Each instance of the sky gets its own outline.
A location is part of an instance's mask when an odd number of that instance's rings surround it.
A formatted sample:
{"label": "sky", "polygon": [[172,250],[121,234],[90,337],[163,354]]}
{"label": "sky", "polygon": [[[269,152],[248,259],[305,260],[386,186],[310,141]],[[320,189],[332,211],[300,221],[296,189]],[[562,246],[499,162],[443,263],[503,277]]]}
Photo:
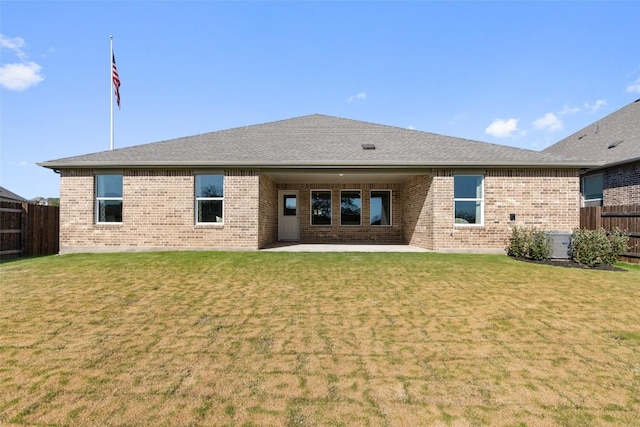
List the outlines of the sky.
{"label": "sky", "polygon": [[640,2],[632,1],[96,1],[29,1],[1,0],[0,5],[0,185],[26,198],[59,197],[59,175],[35,163],[110,149],[110,104],[112,99],[110,43],[111,34],[120,81],[121,108],[114,111],[114,147],[119,148],[318,113],[539,151],[640,98]]}

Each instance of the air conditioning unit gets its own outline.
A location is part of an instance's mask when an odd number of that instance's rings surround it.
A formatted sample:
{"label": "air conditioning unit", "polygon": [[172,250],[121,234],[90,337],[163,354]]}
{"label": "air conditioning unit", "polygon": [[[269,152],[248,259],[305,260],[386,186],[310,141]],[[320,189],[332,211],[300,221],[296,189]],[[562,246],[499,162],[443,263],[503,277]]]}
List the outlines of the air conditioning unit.
{"label": "air conditioning unit", "polygon": [[569,250],[572,233],[562,232],[550,232],[548,233],[551,238],[551,249],[552,247],[551,256],[552,259],[566,259],[570,258]]}

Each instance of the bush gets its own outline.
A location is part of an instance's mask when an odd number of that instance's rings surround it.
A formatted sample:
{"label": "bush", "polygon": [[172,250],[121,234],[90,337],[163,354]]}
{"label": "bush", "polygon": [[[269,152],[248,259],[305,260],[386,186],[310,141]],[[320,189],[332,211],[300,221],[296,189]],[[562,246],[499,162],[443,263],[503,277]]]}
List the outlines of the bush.
{"label": "bush", "polygon": [[517,226],[512,228],[512,233],[509,239],[506,251],[508,256],[519,258],[526,258],[528,254],[528,249],[530,245],[530,237],[528,232],[522,227]]}
{"label": "bush", "polygon": [[620,230],[617,228],[608,234],[611,247],[610,257],[606,259],[605,263],[609,264],[613,264],[617,262],[622,254],[630,250],[630,248],[628,244],[630,236],[628,232]]}
{"label": "bush", "polygon": [[550,236],[547,232],[531,229],[531,240],[529,248],[529,257],[534,260],[545,260],[551,258],[552,248],[552,240]]}
{"label": "bush", "polygon": [[549,259],[552,251],[551,237],[545,232],[534,229],[536,228],[527,229],[515,226],[512,230],[508,245],[506,249],[508,255],[517,258],[526,258],[539,261]]}
{"label": "bush", "polygon": [[621,254],[628,250],[628,245],[629,235],[616,228],[612,232],[608,233],[603,229],[595,230],[586,230],[576,229],[572,235],[570,246],[570,250],[571,258],[576,262],[591,267],[600,264],[604,264],[611,265],[617,262]]}

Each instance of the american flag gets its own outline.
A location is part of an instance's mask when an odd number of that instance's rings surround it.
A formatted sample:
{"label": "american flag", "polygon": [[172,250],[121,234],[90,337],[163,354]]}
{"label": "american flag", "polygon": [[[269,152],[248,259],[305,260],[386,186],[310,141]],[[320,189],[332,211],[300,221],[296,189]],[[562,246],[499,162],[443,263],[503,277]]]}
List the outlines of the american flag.
{"label": "american flag", "polygon": [[120,109],[120,96],[119,89],[121,84],[120,81],[116,65],[115,56],[116,55],[112,54],[112,76],[114,89],[114,93],[116,98],[118,109]]}

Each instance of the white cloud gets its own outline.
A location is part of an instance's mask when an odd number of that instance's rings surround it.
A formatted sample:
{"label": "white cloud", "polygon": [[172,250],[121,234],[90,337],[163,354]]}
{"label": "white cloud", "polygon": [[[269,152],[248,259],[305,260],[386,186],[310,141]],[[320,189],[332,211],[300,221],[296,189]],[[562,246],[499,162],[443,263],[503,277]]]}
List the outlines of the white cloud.
{"label": "white cloud", "polygon": [[449,125],[451,126],[455,126],[461,121],[466,118],[466,115],[461,113],[459,114],[457,114],[450,120]]}
{"label": "white cloud", "polygon": [[607,100],[597,100],[596,102],[592,104],[586,103],[585,102],[584,107],[586,110],[590,110],[590,112],[594,112],[598,111],[601,107],[608,105],[606,101]]}
{"label": "white cloud", "polygon": [[562,110],[558,112],[559,115],[574,114],[580,112],[582,109],[579,107],[572,107],[567,104],[566,103]]}
{"label": "white cloud", "polygon": [[410,125],[406,128],[410,130],[415,130],[416,128],[412,125]]}
{"label": "white cloud", "polygon": [[[571,106],[566,103],[562,110],[558,111],[558,115],[576,114],[582,112],[594,113],[603,107],[608,105],[607,101],[602,99],[598,99],[594,103],[584,102],[582,106]],[[637,83],[638,83],[638,90],[640,94],[640,78]]]}
{"label": "white cloud", "polygon": [[636,80],[627,87],[627,92],[640,94],[640,78],[639,76]]}
{"label": "white cloud", "polygon": [[359,100],[363,101],[364,100],[368,97],[367,96],[366,92],[363,91],[351,96],[347,99],[347,102],[351,102],[355,100]]}
{"label": "white cloud", "polygon": [[538,130],[545,130],[549,132],[557,131],[562,129],[563,125],[562,121],[554,114],[550,112],[545,114],[544,116],[539,118],[533,122],[533,127]]}
{"label": "white cloud", "polygon": [[518,120],[513,118],[505,120],[501,119],[496,119],[485,129],[485,133],[492,136],[501,138],[513,136],[514,133],[518,131],[517,124]]}
{"label": "white cloud", "polygon": [[6,37],[0,33],[0,48],[12,51],[22,62],[11,63],[0,66],[0,86],[10,90],[18,91],[22,91],[43,81],[45,77],[41,74],[42,68],[39,64],[32,61],[26,61],[27,55],[23,50],[25,43],[24,39],[19,37],[11,38]]}
{"label": "white cloud", "polygon": [[26,57],[26,55],[22,49],[25,44],[25,40],[19,37],[12,38],[8,38],[0,34],[0,47],[8,49],[14,52],[21,59]]}
{"label": "white cloud", "polygon": [[10,90],[18,91],[22,91],[41,82],[44,78],[41,74],[42,67],[38,64],[34,62],[29,62],[25,63],[17,63],[4,65],[0,67],[0,85]]}

